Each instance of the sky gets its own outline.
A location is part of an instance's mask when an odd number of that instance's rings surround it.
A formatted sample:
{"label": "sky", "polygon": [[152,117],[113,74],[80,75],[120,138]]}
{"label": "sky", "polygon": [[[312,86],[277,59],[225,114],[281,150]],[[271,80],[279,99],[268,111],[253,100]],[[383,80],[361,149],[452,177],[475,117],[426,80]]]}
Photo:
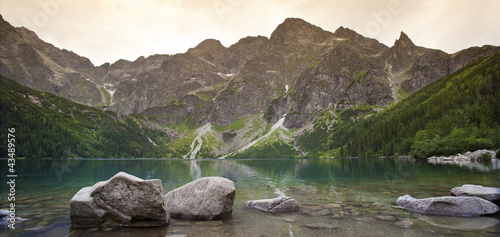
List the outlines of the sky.
{"label": "sky", "polygon": [[500,0],[304,0],[0,0],[0,13],[6,21],[17,27],[23,26],[35,32],[41,39],[58,47],[66,49],[88,58],[97,66],[107,62],[112,63],[120,59],[135,60],[141,56],[184,53],[206,39],[218,39],[227,48],[242,38],[259,35],[269,37],[279,24],[289,17],[301,18],[332,33],[341,26],[349,28],[367,37],[373,38],[390,47],[403,31],[411,38],[416,45],[442,50],[448,53],[453,53],[472,46],[493,45],[500,46]]}

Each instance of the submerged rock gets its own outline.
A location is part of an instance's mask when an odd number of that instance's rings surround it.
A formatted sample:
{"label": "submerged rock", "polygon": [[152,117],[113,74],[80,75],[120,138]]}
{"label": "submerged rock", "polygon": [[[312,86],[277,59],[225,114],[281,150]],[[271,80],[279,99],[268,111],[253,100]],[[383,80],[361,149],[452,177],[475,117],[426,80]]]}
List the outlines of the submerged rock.
{"label": "submerged rock", "polygon": [[371,223],[376,222],[374,221],[376,220],[371,217],[360,217],[353,219],[356,221],[368,223]]}
{"label": "submerged rock", "polygon": [[406,229],[411,228],[414,224],[415,223],[409,220],[405,219],[406,220],[400,220],[396,222],[394,222],[394,226],[404,229]]}
{"label": "submerged rock", "polygon": [[0,210],[0,218],[4,217],[9,215],[9,211],[5,210]]}
{"label": "submerged rock", "polygon": [[11,213],[7,210],[0,210],[0,230],[6,229],[10,227],[8,226],[15,223],[14,227],[15,226],[18,226],[16,225],[24,222],[29,220],[19,217],[11,217],[10,215]]}
{"label": "submerged rock", "polygon": [[223,225],[223,222],[221,220],[218,220],[214,221],[203,221],[195,223],[196,226],[219,226]]}
{"label": "submerged rock", "polygon": [[233,182],[225,178],[219,177],[205,177],[191,182],[185,185],[171,191],[164,196],[167,208],[172,216],[175,217],[190,219],[197,219],[208,220],[221,219],[232,214],[235,195],[235,186]]}
{"label": "submerged rock", "polygon": [[342,207],[338,204],[334,203],[329,203],[331,204],[327,204],[323,205],[323,208],[328,209],[336,209]]}
{"label": "submerged rock", "polygon": [[378,210],[383,208],[383,204],[379,203],[380,202],[376,202],[372,204],[368,207],[372,210]]}
{"label": "submerged rock", "polygon": [[477,197],[493,202],[499,202],[500,200],[500,188],[494,187],[485,187],[478,185],[462,185],[464,186],[452,188],[451,190],[451,194],[455,196],[473,196]]}
{"label": "submerged rock", "polygon": [[329,209],[325,209],[317,211],[306,213],[310,216],[316,217],[317,216],[324,216],[333,215],[333,211]]}
{"label": "submerged rock", "polygon": [[323,223],[313,223],[309,224],[303,225],[304,226],[311,229],[324,230],[332,230],[338,228],[337,226],[327,224]]}
{"label": "submerged rock", "polygon": [[168,225],[170,217],[165,205],[163,197],[163,188],[162,183],[159,179],[149,180],[144,180],[123,172],[120,172],[108,180],[99,182],[92,186],[83,188],[74,195],[70,202],[70,211],[71,225],[76,228],[87,227],[148,227]]}
{"label": "submerged rock", "polygon": [[390,215],[377,215],[374,217],[378,220],[383,221],[394,222],[398,220],[397,217]]}
{"label": "submerged rock", "polygon": [[[62,222],[47,226],[31,228],[30,228],[26,231],[20,234],[16,235],[16,237],[23,237],[44,236],[67,236],[70,231],[71,223],[69,222]],[[77,233],[75,236],[79,236]]]}
{"label": "submerged rock", "polygon": [[479,217],[465,218],[461,217],[439,216],[434,216],[416,215],[417,218],[435,226],[442,227],[450,229],[475,229],[479,230],[488,228],[496,225],[500,223],[499,219],[492,217]]}
{"label": "submerged rock", "polygon": [[279,198],[269,199],[253,200],[245,202],[245,205],[260,211],[274,213],[292,212],[299,211],[300,207],[299,203],[293,198],[291,197],[277,197]]}
{"label": "submerged rock", "polygon": [[500,210],[498,206],[493,203],[483,199],[475,197],[454,197],[450,196],[419,199],[412,198],[409,194],[401,197],[396,200],[397,205],[408,211],[428,215],[460,216],[469,217],[487,215],[495,214]]}
{"label": "submerged rock", "polygon": [[348,218],[344,215],[340,214],[334,214],[334,215],[330,217],[333,219],[345,219]]}

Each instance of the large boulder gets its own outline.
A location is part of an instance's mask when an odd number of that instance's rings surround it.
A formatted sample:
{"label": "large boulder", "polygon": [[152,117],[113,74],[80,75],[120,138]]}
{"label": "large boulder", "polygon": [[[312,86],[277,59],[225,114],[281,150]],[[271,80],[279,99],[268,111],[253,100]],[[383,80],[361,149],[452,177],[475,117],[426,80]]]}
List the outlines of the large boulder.
{"label": "large boulder", "polygon": [[191,182],[171,191],[164,196],[166,204],[171,216],[180,218],[208,220],[221,219],[232,214],[233,207],[235,196],[235,186],[233,182],[225,178],[219,177],[204,177]]}
{"label": "large boulder", "polygon": [[144,180],[120,171],[119,173],[106,181],[99,182],[92,186],[83,188],[74,195],[70,202],[70,216],[72,226],[77,228],[90,227],[150,227],[167,225],[170,221],[170,217],[163,198],[163,188],[161,180],[156,179],[152,180]]}
{"label": "large boulder", "polygon": [[294,199],[290,197],[281,196],[281,197],[270,199],[253,200],[245,202],[245,205],[260,211],[273,213],[277,213],[290,212],[299,211],[300,206],[298,202]]}
{"label": "large boulder", "polygon": [[477,197],[493,202],[500,202],[500,188],[494,187],[485,187],[478,185],[464,185],[461,187],[456,187],[452,189],[451,190],[451,194],[455,196],[473,196]]}
{"label": "large boulder", "polygon": [[396,200],[397,205],[408,211],[428,215],[458,216],[469,217],[487,215],[495,214],[500,210],[498,206],[493,203],[483,199],[475,197],[455,197],[449,196],[420,199],[416,199],[409,195],[401,196]]}

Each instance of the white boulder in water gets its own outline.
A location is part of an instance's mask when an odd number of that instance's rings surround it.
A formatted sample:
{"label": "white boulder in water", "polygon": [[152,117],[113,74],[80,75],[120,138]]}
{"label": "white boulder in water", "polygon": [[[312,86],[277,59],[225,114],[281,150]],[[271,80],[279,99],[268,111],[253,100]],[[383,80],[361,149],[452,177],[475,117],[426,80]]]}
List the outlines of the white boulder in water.
{"label": "white boulder in water", "polygon": [[157,179],[149,180],[144,180],[123,172],[120,172],[108,180],[99,182],[92,186],[83,188],[74,195],[70,202],[70,217],[72,226],[77,228],[88,227],[150,227],[168,225],[170,218],[163,197],[164,192],[161,180]]}
{"label": "white boulder in water", "polygon": [[451,190],[452,195],[457,196],[473,196],[485,199],[486,200],[493,202],[499,202],[500,200],[500,188],[494,187],[484,187],[480,185],[464,185],[460,187],[456,187],[452,189]]}
{"label": "white boulder in water", "polygon": [[399,197],[396,201],[397,205],[408,211],[426,215],[460,216],[465,217],[470,217],[495,214],[500,210],[498,206],[493,203],[483,199],[475,197],[451,197],[453,196],[436,197],[421,199],[416,199],[409,195]]}
{"label": "white boulder in water", "polygon": [[221,219],[232,214],[235,195],[235,186],[233,182],[225,178],[219,177],[204,177],[191,182],[171,191],[164,196],[166,205],[172,217],[176,217],[188,219],[197,219],[208,220]]}
{"label": "white boulder in water", "polygon": [[253,200],[245,202],[245,205],[260,211],[273,213],[292,212],[299,211],[300,207],[299,203],[294,199],[291,197],[280,196],[280,197],[272,199]]}

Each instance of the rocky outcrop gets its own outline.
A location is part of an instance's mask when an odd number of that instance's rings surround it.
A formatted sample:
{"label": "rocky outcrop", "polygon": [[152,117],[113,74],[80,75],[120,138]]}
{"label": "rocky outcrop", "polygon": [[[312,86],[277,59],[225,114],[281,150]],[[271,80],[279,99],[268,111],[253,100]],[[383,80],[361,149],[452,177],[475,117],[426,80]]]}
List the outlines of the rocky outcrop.
{"label": "rocky outcrop", "polygon": [[500,188],[496,187],[484,187],[480,185],[462,185],[464,186],[452,188],[451,190],[451,194],[455,196],[472,196],[477,197],[493,202],[500,202]]}
{"label": "rocky outcrop", "polygon": [[101,70],[97,68],[87,59],[67,50],[62,50],[49,43],[43,41],[33,32],[23,27],[19,28],[13,27],[0,16],[0,52],[0,74],[9,78],[15,80],[28,87],[56,94],[67,98],[76,102],[92,105],[98,105],[102,100],[101,93],[96,85],[87,79],[99,76]]}
{"label": "rocky outcrop", "polygon": [[123,172],[120,172],[107,181],[99,182],[92,186],[83,188],[74,195],[70,202],[70,216],[72,226],[77,228],[84,227],[144,227],[163,226],[169,223],[170,217],[165,205],[163,197],[163,188],[162,183],[159,179],[149,180],[143,180]]}
{"label": "rocky outcrop", "polygon": [[[480,150],[473,152],[466,152],[466,153],[449,156],[434,156],[427,158],[427,162],[433,164],[437,164],[456,165],[462,167],[481,171],[482,172],[489,172],[500,169],[500,159],[496,158],[500,153],[498,152],[487,150]],[[492,158],[490,159],[488,154],[490,154]]]}
{"label": "rocky outcrop", "polygon": [[435,156],[427,158],[427,161],[431,163],[437,163],[451,161],[479,161],[481,160],[481,156],[485,155],[490,157],[492,158],[496,157],[496,153],[495,151],[485,150],[478,150],[474,152],[472,152],[468,151],[468,152],[461,154],[460,153],[456,155],[447,157],[445,156]]}
{"label": "rocky outcrop", "polygon": [[455,197],[449,196],[420,199],[416,199],[409,195],[399,197],[396,201],[397,205],[408,211],[421,214],[428,215],[458,216],[468,217],[488,215],[495,214],[500,210],[498,206],[493,203],[477,197]]}
{"label": "rocky outcrop", "polygon": [[191,182],[169,192],[164,196],[166,205],[172,217],[191,219],[197,219],[208,220],[221,219],[232,214],[235,195],[235,186],[233,182],[225,178],[219,177],[204,177]]}
{"label": "rocky outcrop", "polygon": [[253,200],[245,202],[245,206],[264,212],[275,213],[292,212],[299,211],[300,207],[299,203],[294,199],[291,197],[277,197],[279,198],[269,199]]}

